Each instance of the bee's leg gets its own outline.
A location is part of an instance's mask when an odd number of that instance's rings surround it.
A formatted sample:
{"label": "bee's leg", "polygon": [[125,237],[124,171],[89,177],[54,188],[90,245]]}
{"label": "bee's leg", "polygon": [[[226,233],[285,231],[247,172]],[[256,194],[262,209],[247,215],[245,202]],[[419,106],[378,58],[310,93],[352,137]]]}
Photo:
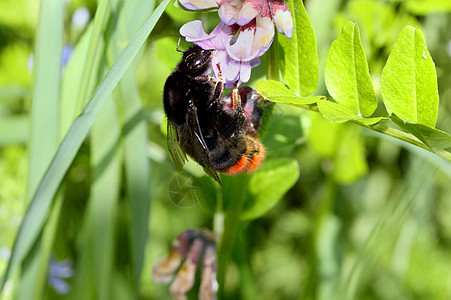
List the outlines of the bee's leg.
{"label": "bee's leg", "polygon": [[219,62],[217,65],[219,72],[218,76],[218,80],[215,81],[215,86],[213,98],[215,101],[219,101],[220,98],[223,92],[224,86],[224,82],[222,77],[222,73]]}
{"label": "bee's leg", "polygon": [[221,81],[223,81],[221,68],[220,67],[220,63],[217,63],[216,65],[218,69],[219,73],[218,71],[218,79]]}
{"label": "bee's leg", "polygon": [[232,108],[236,109],[237,108],[241,108],[241,99],[238,88],[237,89],[238,82],[235,82],[234,89],[233,87],[232,94]]}
{"label": "bee's leg", "polygon": [[213,93],[213,98],[216,102],[219,101],[220,98],[223,92],[224,86],[224,82],[222,80],[218,80],[215,82],[214,95]]}

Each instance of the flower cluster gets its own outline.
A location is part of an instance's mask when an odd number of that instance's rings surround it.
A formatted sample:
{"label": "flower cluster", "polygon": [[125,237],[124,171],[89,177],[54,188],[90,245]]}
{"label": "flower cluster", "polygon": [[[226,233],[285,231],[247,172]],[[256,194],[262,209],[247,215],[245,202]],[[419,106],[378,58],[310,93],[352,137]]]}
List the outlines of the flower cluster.
{"label": "flower cluster", "polygon": [[47,281],[51,287],[53,287],[56,292],[61,295],[67,294],[71,291],[71,286],[64,279],[73,277],[74,273],[71,260],[64,260],[60,261],[55,259],[51,257],[48,268]]}
{"label": "flower cluster", "polygon": [[[201,282],[199,290],[199,300],[211,300],[216,299],[216,293],[218,289],[218,285],[216,277],[217,271],[217,264],[216,247],[214,241],[214,236],[212,232],[208,230],[193,229],[184,231],[172,242],[172,246],[168,255],[155,264],[152,271],[153,279],[155,283],[168,283],[172,282],[170,289],[174,299],[181,300],[187,299],[186,294],[194,285],[195,279],[196,268],[203,254]],[[179,267],[184,259],[183,265]]]}
{"label": "flower cluster", "polygon": [[209,35],[202,29],[202,22],[198,20],[190,22],[182,26],[180,33],[188,42],[192,42],[204,49],[217,49],[212,62],[214,75],[218,78],[221,70],[227,88],[234,88],[250,79],[251,69],[260,64],[260,57],[268,50],[272,43],[274,36],[274,23],[279,32],[291,39],[293,30],[293,23],[291,13],[284,0],[179,0],[184,7],[191,10],[203,9],[217,7],[221,21]]}

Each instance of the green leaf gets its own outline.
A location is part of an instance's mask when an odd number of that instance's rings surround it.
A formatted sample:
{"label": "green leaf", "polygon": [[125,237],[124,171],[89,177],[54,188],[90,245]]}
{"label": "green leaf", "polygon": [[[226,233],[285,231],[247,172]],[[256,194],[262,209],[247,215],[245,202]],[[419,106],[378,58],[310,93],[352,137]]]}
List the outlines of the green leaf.
{"label": "green leaf", "polygon": [[403,121],[394,114],[392,114],[390,118],[400,127],[406,131],[412,134],[433,150],[441,150],[446,149],[451,147],[451,135],[443,131],[421,124],[416,124]]}
{"label": "green leaf", "polygon": [[323,98],[323,96],[305,97],[300,97],[298,96],[284,85],[278,81],[270,80],[259,80],[257,84],[257,91],[267,100],[279,103],[289,104],[300,105],[312,104]]}
{"label": "green leaf", "polygon": [[390,114],[395,114],[402,120],[409,123],[416,123],[434,127],[437,119],[439,99],[437,87],[437,78],[434,63],[429,53],[421,31],[410,26],[406,26],[399,35],[382,73],[382,92],[383,100],[387,109]]}
{"label": "green leaf", "polygon": [[284,36],[279,36],[279,42],[282,47],[283,56],[282,69],[282,75],[284,80],[291,89],[302,96],[307,96],[311,94],[316,90],[318,83],[318,59],[316,43],[314,31],[302,1],[286,0],[292,14],[294,27],[292,39],[288,39]]}
{"label": "green leaf", "polygon": [[11,274],[23,260],[35,241],[45,222],[46,216],[54,195],[65,174],[103,105],[141,48],[163,12],[170,0],[165,0],[160,4],[142,26],[121,54],[104,79],[97,89],[92,98],[86,106],[82,114],[75,120],[61,144],[57,152],[39,185],[24,218],[19,230],[8,265],[7,269],[2,280],[0,287],[3,288],[4,284]]}
{"label": "green leaf", "polygon": [[357,24],[350,21],[344,25],[342,32],[337,39],[332,44],[327,58],[325,70],[325,80],[328,91],[337,103],[341,104],[360,116],[368,117],[374,112],[377,106],[377,101],[370,76],[365,54],[360,39],[360,32]]}
{"label": "green leaf", "polygon": [[296,182],[299,177],[299,166],[296,160],[285,158],[281,158],[277,159],[271,160],[265,162],[260,169],[255,172],[251,178],[249,183],[249,187],[243,209],[242,214],[242,220],[249,220],[257,218],[263,215],[280,201],[284,195]]}
{"label": "green leaf", "polygon": [[338,103],[336,103],[326,100],[319,100],[317,103],[319,110],[324,117],[328,120],[336,122],[341,123],[349,121],[354,121],[366,126],[373,125],[388,118],[384,117],[376,117],[366,118],[359,116],[348,108]]}

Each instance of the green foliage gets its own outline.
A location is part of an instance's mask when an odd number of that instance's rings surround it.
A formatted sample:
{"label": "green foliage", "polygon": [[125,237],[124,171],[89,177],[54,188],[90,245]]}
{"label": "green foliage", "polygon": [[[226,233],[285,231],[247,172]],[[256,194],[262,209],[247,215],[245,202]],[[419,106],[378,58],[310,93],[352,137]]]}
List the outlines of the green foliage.
{"label": "green foliage", "polygon": [[358,26],[352,22],[348,22],[343,26],[343,31],[337,39],[331,46],[326,63],[326,68],[325,79],[329,94],[340,104],[346,107],[359,116],[368,117],[374,112],[377,106],[377,101],[369,73],[364,51],[360,41],[360,34]]}
{"label": "green foliage", "polygon": [[315,103],[319,100],[324,97],[319,96],[313,97],[299,97],[293,92],[281,83],[279,81],[269,80],[262,80],[258,82],[257,87],[258,90],[265,99],[278,103],[291,104],[302,105]]}
{"label": "green foliage", "polygon": [[243,209],[241,217],[244,220],[251,220],[262,216],[275,205],[279,202],[286,193],[295,183],[299,177],[299,167],[297,161],[284,158],[279,159],[269,160],[250,178],[248,193],[243,204]]}
{"label": "green foliage", "polygon": [[407,122],[423,124],[434,128],[437,119],[439,98],[437,88],[437,82],[435,66],[429,53],[423,37],[421,31],[410,26],[406,26],[401,32],[392,50],[382,74],[382,94],[386,108],[389,114],[395,113],[398,117]]}
{"label": "green foliage", "polygon": [[[264,96],[273,101],[302,107],[320,112],[326,119],[337,122],[346,122],[351,121],[362,126],[387,134],[429,150],[451,161],[451,154],[443,149],[449,148],[450,135],[444,132],[434,128],[438,113],[438,100],[437,79],[435,67],[420,30],[407,25],[400,34],[388,59],[382,74],[382,94],[384,102],[391,119],[406,132],[399,132],[394,128],[371,127],[381,121],[388,120],[388,116],[369,117],[376,110],[377,102],[363,48],[360,41],[360,35],[357,25],[351,22],[347,22],[338,38],[332,44],[326,63],[325,81],[330,94],[336,102],[327,101],[320,97],[298,97],[290,90],[277,82],[271,81],[260,81],[257,88]],[[306,108],[305,104],[316,104],[316,106]],[[419,139],[423,143],[419,144],[413,136]],[[300,64],[296,68],[303,68]]]}
{"label": "green foliage", "polygon": [[345,106],[326,100],[322,100],[317,103],[319,110],[325,118],[331,121],[339,122],[340,123],[349,121],[353,121],[360,124],[366,125],[366,126],[375,124],[382,120],[388,119],[384,117],[375,117],[365,118],[358,115]]}
{"label": "green foliage", "polygon": [[293,35],[291,39],[282,36],[278,39],[283,50],[282,55],[283,59],[281,61],[283,79],[292,90],[302,96],[307,96],[314,92],[318,84],[318,60],[316,44],[313,28],[306,12],[302,1],[287,0],[287,2],[293,16],[293,22],[294,26]]}
{"label": "green foliage", "polygon": [[89,130],[107,98],[111,93],[125,72],[144,43],[169,1],[167,0],[161,4],[142,26],[134,38],[124,50],[96,91],[80,116],[75,120],[61,144],[51,164],[47,170],[34,195],[29,208],[26,214],[14,246],[11,259],[1,285],[3,287],[7,278],[17,267],[23,260],[35,241],[41,229],[44,224],[48,209],[51,205],[51,201],[63,177],[70,165]]}

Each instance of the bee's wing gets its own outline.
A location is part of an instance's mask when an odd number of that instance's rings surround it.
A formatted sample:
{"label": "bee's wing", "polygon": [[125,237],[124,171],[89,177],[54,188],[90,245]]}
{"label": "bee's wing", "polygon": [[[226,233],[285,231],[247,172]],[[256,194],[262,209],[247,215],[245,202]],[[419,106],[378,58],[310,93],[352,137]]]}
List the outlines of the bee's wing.
{"label": "bee's wing", "polygon": [[178,133],[170,121],[168,119],[167,126],[167,142],[169,151],[179,171],[181,171],[187,159],[186,156],[185,152],[181,149],[179,142],[179,137]]}
{"label": "bee's wing", "polygon": [[208,152],[208,149],[201,130],[197,114],[197,111],[195,107],[192,107],[188,112],[188,127],[190,138],[191,145],[190,145],[193,150],[192,156],[203,168],[206,173],[215,180],[221,185],[221,182],[217,173],[214,169],[214,165],[212,161]]}

